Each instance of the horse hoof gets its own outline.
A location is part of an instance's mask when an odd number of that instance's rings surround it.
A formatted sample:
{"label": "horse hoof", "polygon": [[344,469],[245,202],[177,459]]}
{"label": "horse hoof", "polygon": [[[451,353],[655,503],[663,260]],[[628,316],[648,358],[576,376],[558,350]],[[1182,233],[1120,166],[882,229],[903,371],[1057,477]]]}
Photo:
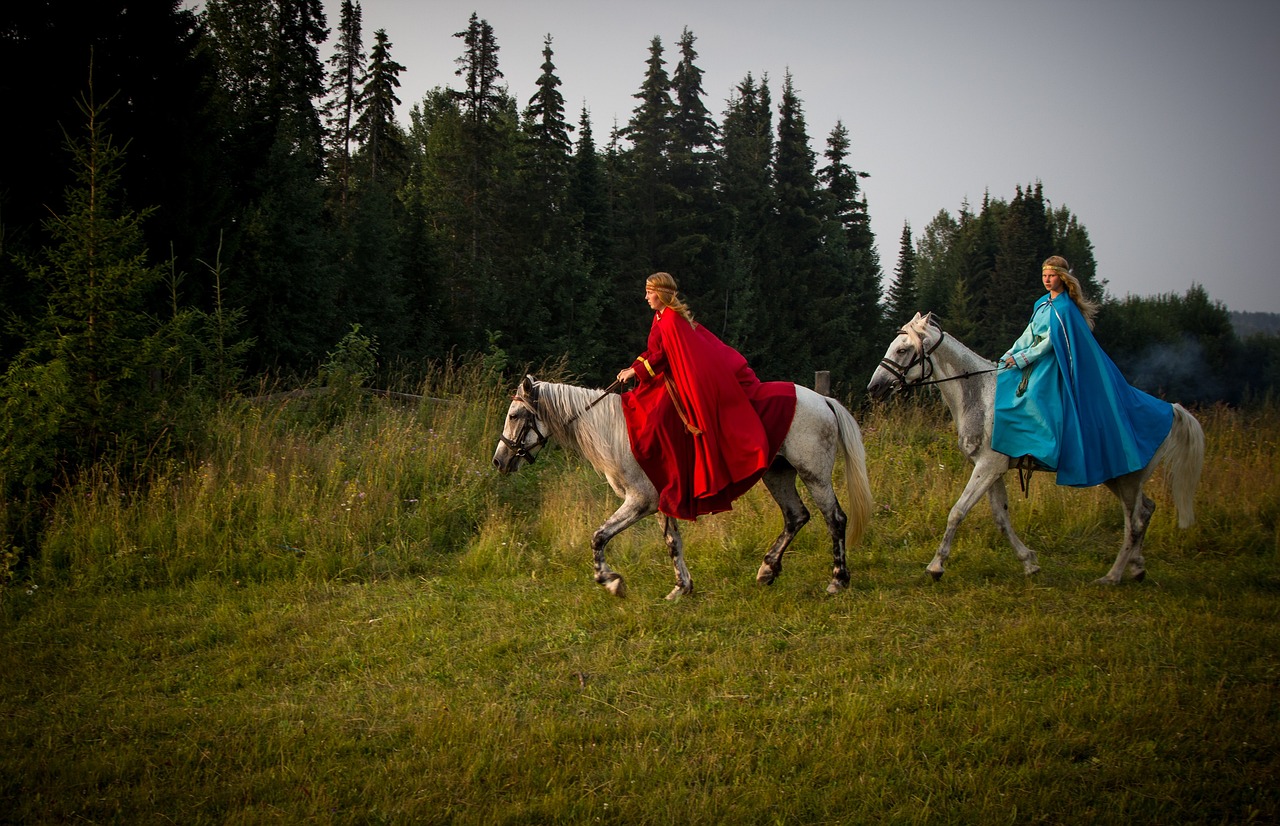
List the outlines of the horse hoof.
{"label": "horse hoof", "polygon": [[778,571],[771,567],[767,563],[763,563],[760,567],[757,574],[757,582],[762,585],[772,585],[778,575]]}
{"label": "horse hoof", "polygon": [[666,597],[666,600],[674,602],[682,597],[693,593],[693,588],[691,584],[687,588],[683,586],[677,585],[673,589]]}
{"label": "horse hoof", "polygon": [[604,586],[610,593],[619,598],[625,598],[627,594],[625,583],[621,576],[607,582]]}
{"label": "horse hoof", "polygon": [[944,571],[940,570],[927,569],[927,572],[931,575],[932,581],[936,582],[940,581],[943,575]]}
{"label": "horse hoof", "polygon": [[1135,582],[1140,582],[1144,581],[1146,574],[1145,568],[1144,570],[1138,571],[1132,575]]}
{"label": "horse hoof", "polygon": [[834,579],[827,586],[826,593],[833,596],[838,594],[845,590],[846,584]]}
{"label": "horse hoof", "polygon": [[1040,566],[1032,564],[1025,567],[1024,571],[1025,575],[1029,577],[1039,573],[1041,570]]}
{"label": "horse hoof", "polygon": [[1095,580],[1093,584],[1105,586],[1115,586],[1119,584],[1117,581],[1105,576]]}

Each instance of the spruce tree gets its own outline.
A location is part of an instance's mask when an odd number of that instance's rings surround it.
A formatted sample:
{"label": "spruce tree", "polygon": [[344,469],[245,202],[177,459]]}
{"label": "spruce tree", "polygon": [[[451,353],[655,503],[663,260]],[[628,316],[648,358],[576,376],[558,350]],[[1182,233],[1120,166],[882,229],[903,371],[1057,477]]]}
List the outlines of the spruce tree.
{"label": "spruce tree", "polygon": [[463,89],[453,92],[459,101],[464,115],[474,127],[491,121],[505,105],[506,89],[498,84],[503,77],[498,61],[499,48],[493,28],[486,20],[480,19],[473,11],[467,29],[454,35],[463,40],[465,47],[463,54],[454,61],[459,67],[454,73],[463,79]]}
{"label": "spruce tree", "polygon": [[149,301],[156,293],[166,270],[150,261],[141,226],[153,210],[135,212],[120,204],[124,152],[107,131],[104,115],[107,106],[93,101],[91,82],[89,96],[81,100],[85,137],[65,141],[73,162],[75,182],[65,192],[66,209],[45,221],[50,244],[40,256],[24,260],[24,267],[45,296],[45,312],[24,329],[24,346],[0,380],[0,482],[8,486],[37,487],[71,478],[81,468],[111,453],[125,469],[141,459],[165,427],[159,416],[164,400],[163,378],[173,365],[167,362],[169,330],[148,312]]}
{"label": "spruce tree", "polygon": [[[671,118],[674,106],[670,96],[671,83],[665,65],[662,39],[656,36],[651,39],[645,76],[641,88],[634,96],[639,102],[621,136],[630,140],[631,146],[622,160],[625,178],[620,183],[624,196],[623,204],[629,212],[621,226],[629,227],[626,243],[628,255],[622,276],[633,281],[657,269],[675,269],[664,260],[664,248],[671,236],[670,218],[671,202],[668,165],[672,144]],[[684,274],[676,272],[677,280]]]}
{"label": "spruce tree", "polygon": [[[932,312],[945,319],[949,314],[948,304],[959,269],[956,262],[960,224],[947,210],[941,209],[926,226],[917,243],[914,258],[917,275],[918,294],[917,300],[920,312]],[[889,320],[902,323],[894,318]]]}
{"label": "spruce tree", "polygon": [[350,187],[351,169],[358,101],[363,87],[366,56],[363,51],[361,26],[362,14],[360,5],[349,0],[342,0],[337,42],[334,53],[329,60],[328,97],[323,109],[327,129],[329,153],[328,164],[340,216],[345,213]]}
{"label": "spruce tree", "polygon": [[898,263],[895,268],[895,278],[889,289],[887,297],[888,321],[893,324],[904,324],[920,311],[916,282],[916,258],[912,240],[911,228],[909,222],[904,222],[900,243]]}
{"label": "spruce tree", "polygon": [[403,172],[406,159],[405,138],[395,116],[395,107],[401,102],[395,91],[400,85],[399,74],[406,68],[391,57],[391,44],[384,28],[375,31],[375,43],[371,53],[365,84],[358,98],[358,117],[355,133],[361,143],[360,155],[361,178],[373,185],[377,185],[385,170],[389,169],[394,175],[392,185],[398,185],[398,178]]}
{"label": "spruce tree", "polygon": [[826,195],[832,206],[832,215],[847,250],[844,267],[846,285],[842,296],[848,328],[844,368],[850,372],[842,380],[873,371],[880,354],[880,344],[886,332],[881,303],[882,275],[866,200],[858,181],[869,177],[869,173],[854,171],[848,162],[850,143],[848,129],[838,120],[829,136],[824,156],[828,162],[817,174],[826,187]]}
{"label": "spruce tree", "polygon": [[534,95],[530,98],[524,116],[525,151],[522,160],[523,185],[531,213],[527,219],[541,230],[537,243],[544,243],[554,216],[564,215],[572,144],[569,133],[575,128],[565,120],[565,105],[553,59],[552,38],[549,34],[544,38],[543,60]]}
{"label": "spruce tree", "polygon": [[686,27],[679,42],[680,58],[672,75],[671,141],[667,181],[673,196],[666,223],[670,235],[660,252],[664,266],[681,274],[681,287],[698,302],[709,303],[723,298],[717,273],[720,250],[717,237],[723,235],[723,221],[714,184],[714,150],[718,130],[703,100],[702,69],[697,65],[696,38]]}
{"label": "spruce tree", "polygon": [[230,302],[247,310],[246,331],[258,341],[253,368],[301,368],[307,371],[341,333],[334,302],[338,277],[332,236],[326,224],[323,137],[317,104],[324,91],[325,72],[317,48],[328,36],[321,0],[208,0],[203,17],[213,38],[222,85],[238,126],[228,135],[238,215],[227,237],[225,260],[234,276],[226,286]]}
{"label": "spruce tree", "polygon": [[842,380],[852,379],[849,344],[853,328],[848,297],[853,293],[853,262],[843,228],[835,218],[832,202],[818,186],[815,155],[809,144],[802,105],[789,72],[784,80],[779,112],[777,149],[773,166],[778,213],[777,260],[778,273],[770,286],[773,299],[765,316],[770,349],[766,359],[771,371],[794,381],[809,383],[815,370],[830,370]]}
{"label": "spruce tree", "polygon": [[766,76],[758,83],[749,72],[735,88],[723,118],[722,145],[717,168],[717,184],[726,219],[724,260],[719,291],[723,298],[713,310],[718,316],[722,314],[721,336],[736,346],[759,368],[759,358],[768,350],[767,337],[762,334],[765,287],[775,277],[776,208],[772,184],[773,138],[772,101]]}

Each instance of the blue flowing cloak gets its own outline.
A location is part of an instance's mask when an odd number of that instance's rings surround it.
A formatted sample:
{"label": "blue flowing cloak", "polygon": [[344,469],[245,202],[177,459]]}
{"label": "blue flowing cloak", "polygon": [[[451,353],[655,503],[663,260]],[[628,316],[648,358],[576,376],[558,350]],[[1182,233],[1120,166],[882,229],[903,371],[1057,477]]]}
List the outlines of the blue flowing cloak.
{"label": "blue flowing cloak", "polygon": [[[1042,465],[1057,472],[1057,484],[1084,488],[1144,468],[1172,429],[1173,406],[1129,385],[1115,365],[1096,342],[1085,318],[1065,293],[1055,300],[1048,293],[1036,303],[1032,323],[1014,348],[1029,346],[1037,331],[1046,325],[1053,358],[1040,358],[1023,369],[1004,369],[998,374],[992,440],[993,449],[1013,457],[1031,455]],[[1018,393],[1026,371],[1025,391]]]}

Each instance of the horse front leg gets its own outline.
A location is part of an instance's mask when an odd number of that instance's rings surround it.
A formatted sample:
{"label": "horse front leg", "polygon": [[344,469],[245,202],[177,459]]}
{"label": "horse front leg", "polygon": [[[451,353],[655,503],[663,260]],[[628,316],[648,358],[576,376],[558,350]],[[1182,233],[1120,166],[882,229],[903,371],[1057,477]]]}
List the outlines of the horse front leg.
{"label": "horse front leg", "polygon": [[786,460],[778,459],[762,477],[766,487],[781,509],[784,521],[783,529],[765,556],[757,574],[757,580],[760,584],[771,585],[782,571],[783,555],[800,529],[810,520],[810,514],[803,504],[795,484],[797,472]]}
{"label": "horse front leg", "polygon": [[1131,475],[1107,481],[1106,486],[1120,500],[1125,516],[1125,534],[1122,546],[1109,572],[1103,577],[1094,582],[1098,584],[1115,585],[1120,583],[1126,570],[1138,581],[1145,579],[1145,562],[1142,551],[1145,533],[1156,508],[1156,503],[1142,492],[1142,484],[1145,480]]}
{"label": "horse front leg", "polygon": [[674,570],[676,579],[676,587],[667,595],[666,600],[674,600],[682,596],[692,594],[694,590],[692,580],[685,563],[683,552],[683,543],[678,524],[678,520],[665,514],[660,513],[659,518]]}
{"label": "horse front leg", "polygon": [[982,497],[996,480],[1000,479],[1005,468],[1000,468],[998,460],[993,461],[984,456],[978,460],[962,494],[949,512],[947,527],[942,540],[933,558],[926,569],[935,581],[940,580],[945,571],[945,564],[950,552],[954,538],[959,526],[977,501]]}
{"label": "horse front leg", "polygon": [[1040,571],[1036,552],[1025,545],[1016,534],[1011,523],[1007,490],[1003,476],[998,476],[988,490],[988,498],[994,520],[1012,546],[1018,559],[1023,563],[1025,575],[1030,576]]}
{"label": "horse front leg", "polygon": [[609,568],[605,560],[604,549],[608,542],[619,533],[657,510],[656,497],[652,499],[643,496],[629,495],[623,503],[593,535],[591,540],[595,581],[614,595],[621,598],[626,596],[626,585],[621,575]]}

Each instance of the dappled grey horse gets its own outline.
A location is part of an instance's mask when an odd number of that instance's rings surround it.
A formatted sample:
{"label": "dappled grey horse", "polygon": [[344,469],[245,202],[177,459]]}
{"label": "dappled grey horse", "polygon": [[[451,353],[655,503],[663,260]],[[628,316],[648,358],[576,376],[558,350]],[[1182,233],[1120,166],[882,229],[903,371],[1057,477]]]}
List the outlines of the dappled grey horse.
{"label": "dappled grey horse", "polygon": [[[632,454],[620,397],[573,385],[542,382],[526,376],[512,400],[492,463],[504,474],[518,470],[522,461],[530,464],[551,437],[584,457],[608,482],[623,503],[591,537],[595,581],[617,596],[626,596],[623,578],[606,564],[604,550],[611,538],[643,518],[658,512],[659,494]],[[871,515],[871,497],[860,430],[854,417],[836,401],[797,384],[795,415],[777,456],[762,479],[783,513],[783,529],[768,551],[757,574],[757,581],[770,585],[781,572],[785,550],[810,517],[794,482],[798,475],[822,513],[832,540],[833,568],[828,593],[837,593],[849,584],[844,549],[859,542]],[[693,584],[685,563],[677,519],[658,513],[677,582],[668,599],[693,592]],[[844,455],[848,516],[841,508],[831,483],[838,449]]]}
{"label": "dappled grey horse", "polygon": [[[975,354],[954,337],[947,336],[932,315],[917,315],[899,330],[867,387],[873,398],[884,399],[896,391],[925,384],[937,385],[957,427],[960,449],[974,465],[969,481],[949,513],[946,530],[937,552],[927,568],[935,580],[941,577],[959,524],[985,492],[988,497],[993,517],[1030,576],[1039,570],[1036,553],[1020,541],[1010,522],[1004,476],[1014,461],[991,447],[996,381],[994,363]],[[1125,539],[1110,571],[1097,582],[1117,585],[1127,570],[1138,581],[1145,576],[1142,544],[1155,504],[1142,490],[1157,466],[1167,461],[1171,494],[1183,529],[1194,522],[1194,493],[1200,479],[1204,455],[1204,434],[1198,421],[1182,406],[1175,403],[1172,429],[1145,468],[1102,483],[1119,499],[1125,514]]]}

